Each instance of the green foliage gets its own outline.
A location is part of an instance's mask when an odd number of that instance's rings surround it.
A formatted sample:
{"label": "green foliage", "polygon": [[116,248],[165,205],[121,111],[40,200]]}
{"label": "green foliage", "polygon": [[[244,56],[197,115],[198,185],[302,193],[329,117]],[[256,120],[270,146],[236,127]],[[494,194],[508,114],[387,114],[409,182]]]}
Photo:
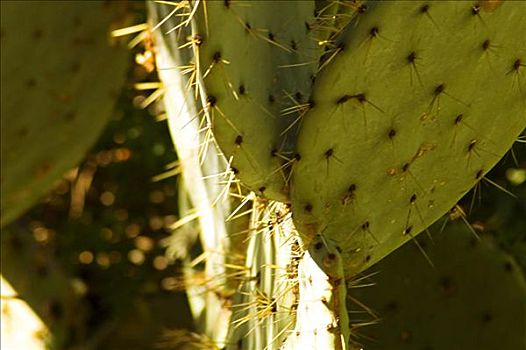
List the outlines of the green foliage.
{"label": "green foliage", "polygon": [[129,56],[125,50],[109,46],[109,25],[117,20],[123,25],[125,3],[107,4],[101,1],[77,2],[1,1],[1,124],[1,167],[2,174],[1,225],[3,226],[25,211],[51,189],[57,180],[68,170],[77,164],[96,140],[109,117],[124,80]]}
{"label": "green foliage", "polygon": [[[372,279],[375,284],[371,286],[352,290],[352,297],[379,314],[380,319],[375,324],[358,330],[366,350],[385,349],[444,349],[453,350],[476,349],[526,349],[526,283],[519,267],[511,256],[499,250],[488,236],[478,241],[463,222],[457,222],[447,227],[444,232],[433,236],[433,242],[419,240],[435,267],[431,267],[414,244],[408,243],[375,266],[370,268],[366,273],[377,273]],[[351,310],[356,312],[361,308],[354,304]]]}
{"label": "green foliage", "polygon": [[366,2],[338,41],[340,51],[317,76],[312,97],[315,106],[305,115],[298,140],[297,150],[302,159],[295,164],[291,186],[294,218],[299,231],[310,238],[320,232],[337,241],[343,249],[348,271],[354,274],[375,263],[430,225],[446,212],[496,164],[526,125],[526,94],[523,65],[526,55],[526,40],[517,33],[526,32],[526,3],[506,2],[492,11],[471,2],[413,2]]}

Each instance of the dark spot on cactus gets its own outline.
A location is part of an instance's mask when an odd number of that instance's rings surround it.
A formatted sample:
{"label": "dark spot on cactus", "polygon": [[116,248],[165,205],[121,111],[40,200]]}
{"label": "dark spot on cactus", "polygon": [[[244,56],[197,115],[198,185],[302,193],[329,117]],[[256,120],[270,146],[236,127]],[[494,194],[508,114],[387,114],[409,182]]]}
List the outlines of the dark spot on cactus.
{"label": "dark spot on cactus", "polygon": [[327,159],[330,158],[332,156],[333,156],[334,151],[331,147],[331,149],[328,149],[324,154],[326,159],[327,157]]}
{"label": "dark spot on cactus", "polygon": [[224,0],[224,6],[227,8],[231,7],[230,6],[230,0]]}
{"label": "dark spot on cactus", "polygon": [[278,153],[277,149],[272,149],[271,152],[271,157],[275,157],[279,154]]}
{"label": "dark spot on cactus", "polygon": [[350,193],[352,193],[356,190],[357,186],[355,184],[351,184],[348,189],[349,194]]}
{"label": "dark spot on cactus", "polygon": [[246,22],[244,25],[245,29],[247,32],[251,30],[252,28],[249,22]]}
{"label": "dark spot on cactus", "polygon": [[238,146],[240,146],[243,142],[243,137],[242,135],[238,135],[235,140],[235,144]]}
{"label": "dark spot on cactus", "polygon": [[412,335],[411,331],[407,330],[402,330],[400,333],[400,340],[404,343],[409,343],[411,340]]}
{"label": "dark spot on cactus", "polygon": [[345,44],[344,42],[340,42],[337,46],[338,52],[344,51],[345,49]]}
{"label": "dark spot on cactus", "polygon": [[53,320],[58,320],[62,318],[64,314],[64,308],[60,302],[56,300],[51,300],[48,305],[49,314]]}
{"label": "dark spot on cactus", "polygon": [[522,67],[526,66],[526,64],[522,63],[521,59],[520,58],[515,60],[513,65],[513,69],[517,71]]}
{"label": "dark spot on cactus", "polygon": [[505,271],[509,272],[513,271],[513,265],[508,261],[509,262],[505,262],[504,267]]}
{"label": "dark spot on cactus", "polygon": [[442,290],[442,292],[449,296],[453,295],[455,291],[456,288],[451,278],[446,276],[440,279],[439,284]]}
{"label": "dark spot on cactus", "polygon": [[80,71],[81,65],[79,63],[75,62],[76,63],[73,63],[71,67],[71,71],[74,73],[76,73]]}
{"label": "dark spot on cactus", "polygon": [[213,54],[212,59],[212,61],[217,64],[218,63],[221,61],[221,52],[217,51]]}
{"label": "dark spot on cactus", "polygon": [[404,163],[406,164],[403,164],[402,168],[401,168],[403,172],[409,171],[408,170],[410,166],[410,164],[408,163]]}
{"label": "dark spot on cactus", "polygon": [[459,124],[462,120],[463,118],[463,114],[459,114],[455,119],[454,123],[455,125]]}
{"label": "dark spot on cactus", "polygon": [[297,152],[294,156],[294,158],[296,161],[300,161],[301,159],[301,155],[298,153]]}
{"label": "dark spot on cactus", "polygon": [[25,84],[26,88],[30,89],[35,87],[36,85],[36,80],[32,78],[31,78],[29,79],[25,82]]}
{"label": "dark spot on cactus", "polygon": [[244,95],[246,91],[245,86],[242,84],[241,84],[238,89],[238,91],[240,95]]}
{"label": "dark spot on cactus", "polygon": [[420,8],[420,12],[423,13],[428,13],[430,6],[429,4],[425,4]]}
{"label": "dark spot on cactus", "polygon": [[336,250],[340,253],[344,252],[343,251],[343,250],[340,246],[336,246]]}
{"label": "dark spot on cactus", "polygon": [[214,107],[215,106],[217,102],[216,97],[212,95],[208,95],[207,99],[207,103],[208,103],[210,107]]}
{"label": "dark spot on cactus", "polygon": [[393,312],[397,310],[398,308],[398,303],[395,301],[391,301],[385,305],[384,310],[387,312]]}
{"label": "dark spot on cactus", "polygon": [[303,94],[302,96],[301,91],[300,93],[299,91],[295,93],[295,97],[297,101],[302,101],[303,97]]}
{"label": "dark spot on cactus", "polygon": [[361,4],[359,7],[358,5],[357,12],[361,14],[362,13],[366,12],[367,10],[367,6],[365,4]]}
{"label": "dark spot on cactus", "polygon": [[474,139],[472,140],[471,140],[469,144],[467,149],[469,153],[470,152],[475,148],[475,147],[477,143],[477,141],[478,140]]}
{"label": "dark spot on cactus", "polygon": [[410,199],[410,203],[413,204],[416,202],[417,196],[416,194],[413,194]]}
{"label": "dark spot on cactus", "polygon": [[38,40],[38,39],[42,38],[43,34],[43,30],[41,29],[38,29],[34,30],[32,35],[34,39]]}
{"label": "dark spot on cactus", "polygon": [[239,350],[241,350],[243,347],[243,339],[239,339],[237,343],[237,346]]}
{"label": "dark spot on cactus", "polygon": [[314,247],[317,251],[318,250],[322,249],[323,245],[323,243],[322,242],[318,242],[316,243],[315,243]]}
{"label": "dark spot on cactus", "polygon": [[233,167],[229,168],[231,169],[232,173],[236,175],[239,174],[239,170],[237,168]]}
{"label": "dark spot on cactus", "polygon": [[481,178],[482,177],[484,172],[482,168],[481,170],[479,170],[476,174],[476,178],[477,180]]}
{"label": "dark spot on cactus", "polygon": [[493,320],[493,316],[488,310],[481,315],[481,321],[485,324],[489,323]]}
{"label": "dark spot on cactus", "polygon": [[199,34],[195,34],[193,38],[193,42],[194,42],[196,46],[200,46],[203,42],[203,37]]}
{"label": "dark spot on cactus", "polygon": [[46,264],[44,263],[37,263],[35,267],[35,271],[38,276],[42,278],[46,278],[48,275],[48,268]]}
{"label": "dark spot on cactus", "polygon": [[435,95],[439,95],[444,92],[445,88],[445,84],[440,84],[435,88],[434,93]]}
{"label": "dark spot on cactus", "polygon": [[75,113],[73,112],[69,112],[64,115],[64,120],[70,122],[68,121],[73,121],[75,118]]}
{"label": "dark spot on cactus", "polygon": [[314,100],[310,99],[309,98],[308,105],[309,109],[311,109],[315,107],[315,103]]}
{"label": "dark spot on cactus", "polygon": [[364,230],[364,231],[369,229],[370,225],[370,223],[371,222],[368,221],[364,222],[361,226],[362,230]]}
{"label": "dark spot on cactus", "polygon": [[311,75],[310,78],[312,84],[314,84],[316,79],[316,76],[315,75]]}
{"label": "dark spot on cactus", "polygon": [[370,32],[369,32],[371,37],[377,37],[377,36],[379,32],[379,31],[378,27],[374,26],[376,27],[371,28]]}
{"label": "dark spot on cactus", "polygon": [[360,94],[352,95],[344,95],[337,100],[337,104],[342,104],[352,99],[354,99],[361,103],[362,104],[367,101],[364,93],[358,93]]}
{"label": "dark spot on cactus", "polygon": [[264,193],[266,189],[266,188],[267,187],[263,186],[258,189],[260,193]]}
{"label": "dark spot on cactus", "polygon": [[414,51],[410,53],[407,57],[407,61],[412,64],[415,62],[416,58],[416,51],[415,53]]}
{"label": "dark spot on cactus", "polygon": [[403,232],[403,235],[407,235],[410,234],[413,228],[413,226],[411,225],[407,227],[406,227]]}
{"label": "dark spot on cactus", "polygon": [[310,31],[311,29],[311,25],[307,22],[305,22],[305,27],[307,31]]}
{"label": "dark spot on cactus", "polygon": [[292,50],[296,51],[297,49],[297,44],[295,40],[291,40],[291,41],[290,45]]}
{"label": "dark spot on cactus", "polygon": [[363,104],[365,101],[366,103],[366,98],[364,93],[362,93],[352,96],[354,98],[359,102]]}
{"label": "dark spot on cactus", "polygon": [[367,255],[364,260],[365,260],[366,264],[367,263],[371,260],[371,255]]}
{"label": "dark spot on cactus", "polygon": [[480,12],[480,7],[479,5],[475,5],[471,7],[471,12],[473,16],[475,16],[479,14]]}
{"label": "dark spot on cactus", "polygon": [[269,32],[268,35],[269,40],[274,41],[275,41],[275,37],[273,33],[271,32]]}
{"label": "dark spot on cactus", "polygon": [[82,24],[82,20],[81,17],[77,16],[74,16],[72,22],[74,27],[78,27]]}
{"label": "dark spot on cactus", "polygon": [[343,96],[337,100],[337,104],[342,104],[346,102],[351,99],[351,96],[349,95],[345,95]]}
{"label": "dark spot on cactus", "polygon": [[305,211],[309,213],[312,212],[313,206],[310,204],[306,204],[304,208]]}
{"label": "dark spot on cactus", "polygon": [[392,129],[391,129],[388,134],[388,136],[391,140],[392,139],[396,136],[396,130]]}
{"label": "dark spot on cactus", "polygon": [[481,44],[483,45],[481,45],[483,50],[485,51],[489,49],[490,45],[490,41],[491,40],[487,39]]}
{"label": "dark spot on cactus", "polygon": [[271,94],[269,94],[268,99],[269,103],[274,103],[275,101],[275,99],[273,95]]}
{"label": "dark spot on cactus", "polygon": [[332,253],[331,253],[327,255],[327,258],[332,261],[336,260],[336,254]]}
{"label": "dark spot on cactus", "polygon": [[329,281],[333,287],[338,287],[342,282],[342,278],[337,278],[329,277]]}
{"label": "dark spot on cactus", "polygon": [[51,163],[50,163],[47,161],[43,161],[42,163],[35,168],[34,174],[36,178],[41,178],[46,175],[48,174],[51,169]]}

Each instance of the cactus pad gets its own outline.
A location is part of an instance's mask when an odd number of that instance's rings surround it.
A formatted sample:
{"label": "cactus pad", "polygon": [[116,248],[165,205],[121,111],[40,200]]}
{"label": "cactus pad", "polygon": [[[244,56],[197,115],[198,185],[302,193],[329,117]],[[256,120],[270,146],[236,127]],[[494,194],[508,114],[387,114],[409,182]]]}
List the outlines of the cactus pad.
{"label": "cactus pad", "polygon": [[339,52],[317,76],[312,98],[314,105],[306,115],[300,131],[297,149],[300,159],[295,165],[291,184],[294,219],[299,231],[309,238],[320,232],[337,241],[344,251],[347,270],[356,273],[373,264],[430,225],[448,210],[494,166],[526,126],[526,86],[525,82],[526,38],[518,33],[526,32],[526,2],[503,2],[498,6],[466,1],[452,2],[407,1],[372,2],[361,4],[354,15],[354,20],[338,40]]}
{"label": "cactus pad", "polygon": [[79,2],[8,2],[1,2],[1,140],[1,193],[1,226],[13,220],[50,190],[56,180],[76,164],[95,141],[109,117],[125,76],[127,57],[126,51],[110,47],[108,30],[111,20],[120,19],[122,4],[106,4],[101,1]]}
{"label": "cactus pad", "polygon": [[365,341],[364,348],[372,350],[383,349],[404,350],[443,349],[454,350],[475,349],[479,350],[500,349],[526,349],[526,284],[519,267],[511,257],[495,248],[493,242],[485,239],[478,241],[461,222],[448,228],[440,235],[434,236],[435,244],[429,243],[425,249],[435,268],[429,265],[414,244],[409,243],[367,271],[378,272],[372,279],[376,285],[351,290],[353,298],[377,312],[380,319],[377,324],[361,328],[357,335]]}
{"label": "cactus pad", "polygon": [[207,105],[215,138],[228,159],[232,158],[232,169],[249,189],[269,198],[287,202],[288,190],[287,166],[294,161],[293,151],[298,127],[302,116],[309,107],[308,98],[321,51],[316,41],[309,34],[309,24],[314,12],[314,1],[207,1],[201,2],[195,17],[197,24],[193,39],[197,50],[199,76],[203,77],[207,98]]}

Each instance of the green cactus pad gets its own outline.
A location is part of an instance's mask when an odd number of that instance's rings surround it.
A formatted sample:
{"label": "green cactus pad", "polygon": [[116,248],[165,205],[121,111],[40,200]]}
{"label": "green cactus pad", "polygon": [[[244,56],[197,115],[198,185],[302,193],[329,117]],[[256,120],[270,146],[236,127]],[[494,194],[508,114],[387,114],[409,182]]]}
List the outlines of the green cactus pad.
{"label": "green cactus pad", "polygon": [[314,1],[207,1],[201,3],[195,17],[197,24],[193,39],[198,41],[198,68],[203,79],[207,97],[207,103],[215,138],[228,159],[232,157],[232,169],[247,187],[268,198],[286,201],[288,196],[287,172],[294,159],[294,146],[298,127],[302,116],[309,107],[308,99],[321,50],[316,41],[310,34],[309,21],[314,17]]}
{"label": "green cactus pad", "polygon": [[[434,244],[427,240],[426,252],[433,263],[434,269],[430,266],[415,245],[410,242],[366,272],[379,273],[370,278],[376,285],[349,290],[353,298],[375,311],[380,319],[377,324],[361,327],[355,335],[362,339],[363,347],[369,350],[389,349],[420,350],[427,349],[442,350],[488,350],[493,349],[526,350],[526,284],[519,267],[511,257],[496,248],[493,242],[485,239],[478,241],[462,222],[448,227],[442,234],[434,236]],[[362,307],[353,305],[351,315]]]}
{"label": "green cactus pad", "polygon": [[520,34],[526,32],[526,2],[505,2],[496,7],[469,1],[437,2],[426,1],[376,2],[363,3],[339,43],[340,51],[318,75],[312,97],[314,106],[304,118],[298,141],[297,151],[300,157],[293,170],[292,201],[295,222],[300,232],[309,238],[321,231],[343,248],[348,272],[357,273],[379,260],[430,225],[448,210],[494,166],[526,126],[526,38]]}
{"label": "green cactus pad", "polygon": [[125,77],[128,56],[126,50],[109,47],[109,25],[114,19],[122,20],[123,3],[112,5],[99,1],[80,2],[66,1],[25,2],[11,1],[1,1],[1,161],[1,225],[3,226],[27,209],[50,190],[56,180],[76,164],[95,141],[108,119]]}

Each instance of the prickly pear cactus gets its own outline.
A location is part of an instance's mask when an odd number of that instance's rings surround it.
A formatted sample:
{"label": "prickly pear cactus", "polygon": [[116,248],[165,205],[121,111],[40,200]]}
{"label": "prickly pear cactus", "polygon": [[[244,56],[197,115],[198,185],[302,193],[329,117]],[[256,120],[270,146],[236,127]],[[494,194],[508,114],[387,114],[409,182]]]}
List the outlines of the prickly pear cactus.
{"label": "prickly pear cactus", "polygon": [[[375,311],[380,319],[375,324],[360,329],[356,335],[362,339],[364,348],[373,350],[380,349],[446,349],[450,350],[473,349],[526,349],[526,282],[513,258],[497,248],[492,241],[476,239],[462,222],[448,226],[443,233],[433,236],[434,244],[428,240],[424,249],[433,263],[434,268],[429,265],[415,245],[408,243],[366,272],[378,273],[374,276],[375,285],[352,290],[353,298]],[[360,307],[353,305],[350,312],[360,311]]]}
{"label": "prickly pear cactus", "polygon": [[526,32],[526,3],[509,1],[499,2],[431,2],[427,1],[387,2],[368,1],[355,8],[354,19],[337,42],[338,51],[318,74],[311,99],[314,107],[304,116],[296,150],[301,159],[295,163],[291,186],[294,218],[299,231],[311,239],[319,231],[342,246],[347,270],[354,274],[373,264],[430,225],[448,210],[496,164],[526,126],[526,87],[525,82],[526,38],[518,33]]}
{"label": "prickly pear cactus", "polygon": [[256,1],[201,1],[193,18],[195,22],[193,38],[198,77],[198,83],[202,97],[206,96],[206,106],[208,117],[215,139],[227,158],[231,160],[231,166],[245,186],[259,194],[272,199],[287,201],[289,169],[294,161],[294,148],[297,131],[301,118],[310,107],[308,99],[321,50],[309,33],[314,11],[314,1]]}
{"label": "prickly pear cactus", "polygon": [[128,55],[125,51],[109,45],[109,24],[116,20],[122,21],[124,2],[110,4],[100,1],[78,2],[34,2],[2,1],[1,6],[1,162],[1,226],[5,225],[31,206],[51,188],[56,180],[76,164],[95,141],[109,117],[125,76]]}

